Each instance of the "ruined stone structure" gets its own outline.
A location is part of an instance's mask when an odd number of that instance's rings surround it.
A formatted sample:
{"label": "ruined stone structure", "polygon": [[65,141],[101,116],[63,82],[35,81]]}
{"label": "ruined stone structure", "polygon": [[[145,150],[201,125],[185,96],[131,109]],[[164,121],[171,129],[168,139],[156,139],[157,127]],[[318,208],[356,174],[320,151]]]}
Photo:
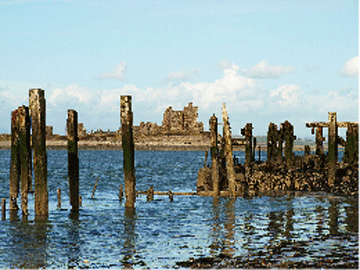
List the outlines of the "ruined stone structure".
{"label": "ruined stone structure", "polygon": [[78,123],[78,137],[81,137],[86,136],[87,132],[86,134],[86,129],[84,128],[84,124],[82,123]]}
{"label": "ruined stone structure", "polygon": [[203,132],[204,126],[202,122],[197,122],[198,115],[197,110],[198,112],[198,107],[193,105],[191,101],[187,104],[189,105],[184,107],[184,110],[178,111],[173,110],[171,106],[166,109],[163,115],[163,120],[162,124],[163,130],[167,133],[198,133]]}

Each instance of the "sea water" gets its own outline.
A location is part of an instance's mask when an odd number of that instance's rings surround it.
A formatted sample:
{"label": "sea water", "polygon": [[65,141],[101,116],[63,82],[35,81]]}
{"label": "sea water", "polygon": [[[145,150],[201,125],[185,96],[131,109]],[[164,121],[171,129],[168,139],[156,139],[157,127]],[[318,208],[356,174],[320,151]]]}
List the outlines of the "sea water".
{"label": "sea water", "polygon": [[[323,193],[285,193],[259,196],[248,198],[239,197],[234,200],[223,198],[214,201],[212,197],[188,196],[175,196],[171,203],[168,197],[155,195],[153,201],[147,202],[145,194],[136,198],[136,211],[125,211],[124,202],[119,201],[119,185],[124,183],[122,167],[122,151],[79,150],[80,170],[80,194],[82,198],[82,205],[78,215],[71,213],[68,194],[67,161],[67,150],[48,150],[48,166],[49,216],[45,221],[35,220],[33,195],[29,194],[29,215],[27,221],[22,220],[21,211],[10,222],[8,209],[6,220],[0,222],[0,268],[105,268],[112,267],[159,268],[176,267],[176,262],[202,257],[224,254],[228,256],[250,256],[255,252],[262,251],[266,252],[268,247],[285,242],[294,246],[294,250],[298,243],[308,243],[301,254],[296,254],[290,247],[288,253],[283,252],[281,260],[302,260],[309,261],[323,258],[358,262],[358,198],[334,196]],[[152,185],[155,191],[180,191],[187,192],[196,191],[197,172],[204,164],[204,153],[195,151],[135,151],[136,177],[136,190],[146,190]],[[0,198],[9,198],[9,184],[10,150],[0,150]],[[62,189],[62,208],[57,207],[57,188]],[[235,152],[240,162],[244,162],[244,152]],[[97,186],[93,199],[91,199],[95,182],[98,177]],[[266,159],[266,152],[263,152],[262,160]]]}

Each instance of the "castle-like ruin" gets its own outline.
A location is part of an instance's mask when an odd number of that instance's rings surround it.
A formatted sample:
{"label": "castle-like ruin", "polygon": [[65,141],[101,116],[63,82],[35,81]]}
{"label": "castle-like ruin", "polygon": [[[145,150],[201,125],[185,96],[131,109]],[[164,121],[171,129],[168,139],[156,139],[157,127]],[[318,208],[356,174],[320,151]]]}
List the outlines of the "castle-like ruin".
{"label": "castle-like ruin", "polygon": [[198,122],[198,106],[193,106],[193,102],[189,102],[187,106],[185,106],[183,110],[178,111],[173,109],[171,106],[166,109],[163,115],[162,127],[155,123],[147,122],[148,123],[141,122],[139,126],[134,126],[134,133],[137,135],[147,135],[170,134],[198,134],[204,132],[204,125],[202,122]]}

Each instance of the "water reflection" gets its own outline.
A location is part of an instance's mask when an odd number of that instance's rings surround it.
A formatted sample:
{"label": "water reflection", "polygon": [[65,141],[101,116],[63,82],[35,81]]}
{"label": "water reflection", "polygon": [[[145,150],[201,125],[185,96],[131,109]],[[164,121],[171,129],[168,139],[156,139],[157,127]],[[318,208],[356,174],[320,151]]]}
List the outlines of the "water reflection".
{"label": "water reflection", "polygon": [[69,226],[67,226],[67,242],[69,243],[67,248],[68,260],[68,268],[73,268],[78,266],[81,262],[81,256],[82,258],[81,250],[81,246],[82,242],[79,231],[80,224],[79,217],[79,212],[70,212],[69,216],[70,222]]}
{"label": "water reflection", "polygon": [[11,244],[10,246],[11,252],[7,255],[11,256],[10,267],[13,268],[45,268],[47,265],[47,248],[48,244],[47,233],[51,230],[51,226],[48,222],[46,218],[36,218],[34,222],[17,222],[13,230],[10,231]]}
{"label": "water reflection", "polygon": [[[211,243],[209,247],[211,255],[216,255],[220,252],[222,254],[226,256],[233,256],[235,251],[235,236],[234,238],[235,230],[235,199],[225,199],[225,205],[222,206],[219,198],[213,198],[212,210],[212,216],[213,224],[210,237],[211,239]],[[223,220],[221,216],[222,213],[225,213],[225,219]],[[221,229],[224,228],[224,230]]]}
{"label": "water reflection", "polygon": [[124,226],[124,235],[125,239],[122,253],[125,255],[121,261],[124,268],[132,268],[132,266],[136,264],[134,261],[134,255],[136,254],[135,241],[136,218],[136,212],[135,208],[127,207],[125,207]]}

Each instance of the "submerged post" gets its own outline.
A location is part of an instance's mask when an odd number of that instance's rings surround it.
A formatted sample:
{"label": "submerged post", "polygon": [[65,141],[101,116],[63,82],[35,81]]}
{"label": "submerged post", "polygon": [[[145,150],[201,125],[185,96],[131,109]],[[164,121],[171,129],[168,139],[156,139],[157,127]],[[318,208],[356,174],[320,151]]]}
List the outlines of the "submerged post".
{"label": "submerged post", "polygon": [[214,197],[218,197],[220,193],[219,184],[219,178],[218,157],[218,130],[217,125],[218,127],[218,122],[217,118],[214,113],[210,120],[209,119],[210,133],[210,150],[212,162],[211,171],[212,180],[213,188],[213,195]]}
{"label": "submerged post", "polygon": [[6,200],[4,197],[2,200],[2,220],[5,220],[6,218]]}
{"label": "submerged post", "polygon": [[18,110],[16,110],[11,112],[11,154],[10,177],[10,207],[9,205],[10,210],[18,210],[17,200],[19,191],[20,175],[20,168],[19,145],[19,135],[18,124],[19,120],[18,115]]}
{"label": "submerged post", "polygon": [[225,105],[225,103],[223,103],[222,118],[223,116],[223,135],[225,142],[225,149],[226,165],[226,169],[229,186],[230,197],[235,197],[235,174],[233,158],[233,154],[231,138],[231,132],[230,128],[229,119]]}
{"label": "submerged post", "polygon": [[328,184],[330,187],[334,185],[335,181],[336,163],[337,163],[338,155],[338,149],[337,138],[338,134],[337,125],[337,121],[336,112],[329,112],[328,115],[329,119],[328,136],[328,164],[329,168],[328,175]]}
{"label": "submerged post", "polygon": [[57,207],[60,208],[61,208],[61,188],[58,188],[57,193],[57,197],[58,203]]}
{"label": "submerged post", "polygon": [[74,110],[68,110],[67,128],[68,148],[68,169],[69,191],[69,195],[70,203],[74,212],[79,211],[79,170],[78,147],[78,113]]}
{"label": "submerged post", "polygon": [[19,125],[19,145],[20,167],[20,172],[21,194],[21,206],[23,215],[28,215],[28,194],[31,188],[32,176],[31,156],[30,135],[30,123],[29,108],[25,106],[18,107]]}
{"label": "submerged post", "polygon": [[30,112],[32,120],[32,135],[33,157],[35,180],[35,214],[38,216],[48,216],[48,198],[47,175],[47,164],[46,141],[46,109],[45,111],[46,103],[44,94],[44,90],[40,89],[29,89],[29,104]]}
{"label": "submerged post", "polygon": [[131,107],[131,96],[121,96],[120,100],[121,114],[120,112],[122,137],[123,159],[124,180],[125,184],[125,199],[126,197],[125,207],[135,207],[136,193],[136,181],[135,177],[134,156],[134,151],[133,128],[133,115]]}

